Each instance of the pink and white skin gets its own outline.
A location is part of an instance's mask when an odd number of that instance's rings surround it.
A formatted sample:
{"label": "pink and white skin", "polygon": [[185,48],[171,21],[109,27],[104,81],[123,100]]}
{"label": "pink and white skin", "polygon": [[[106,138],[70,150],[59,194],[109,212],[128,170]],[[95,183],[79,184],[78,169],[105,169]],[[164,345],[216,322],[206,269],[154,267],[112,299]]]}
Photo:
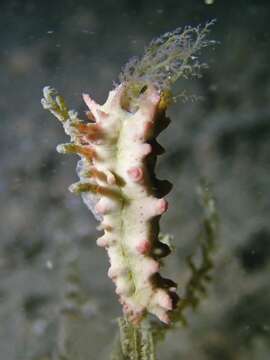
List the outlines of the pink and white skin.
{"label": "pink and white skin", "polygon": [[[161,96],[154,86],[148,86],[147,90],[138,98],[136,111],[132,112],[126,110],[122,105],[126,90],[125,85],[121,84],[111,92],[103,105],[99,105],[86,94],[82,94],[84,101],[89,109],[88,116],[88,122],[81,121],[72,113],[64,118],[59,116],[48,100],[48,88],[44,89],[43,106],[51,111],[62,123],[66,132],[71,138],[71,143],[57,146],[57,150],[62,153],[76,152],[81,158],[78,164],[77,171],[80,181],[70,186],[72,192],[81,193],[84,201],[100,222],[99,229],[104,231],[103,235],[97,239],[97,245],[105,248],[109,256],[110,264],[108,275],[114,283],[116,288],[116,293],[126,315],[134,324],[138,324],[147,313],[151,313],[157,316],[163,323],[170,324],[170,312],[175,308],[178,298],[176,294],[176,284],[171,280],[162,278],[159,273],[160,269],[160,258],[170,253],[168,246],[159,241],[159,218],[168,209],[168,203],[163,196],[167,191],[163,191],[163,182],[156,180],[154,173],[154,166],[161,147],[156,141],[156,136],[168,125],[168,120],[165,115],[165,109],[161,107]],[[60,100],[56,97],[56,102],[63,107]]]}

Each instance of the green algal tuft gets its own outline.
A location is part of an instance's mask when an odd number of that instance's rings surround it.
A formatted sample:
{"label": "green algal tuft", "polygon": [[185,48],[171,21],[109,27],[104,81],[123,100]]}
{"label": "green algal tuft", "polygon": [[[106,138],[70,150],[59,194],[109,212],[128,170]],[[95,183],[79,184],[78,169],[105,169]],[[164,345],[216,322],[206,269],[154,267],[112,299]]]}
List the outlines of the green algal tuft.
{"label": "green algal tuft", "polygon": [[160,92],[165,94],[171,91],[172,85],[180,78],[200,77],[203,69],[207,68],[207,63],[201,61],[198,57],[200,51],[204,48],[215,45],[217,41],[209,40],[208,37],[211,26],[216,22],[212,19],[203,26],[199,25],[197,27],[187,26],[183,28],[180,27],[157,38],[152,40],[145,50],[144,54],[140,57],[132,57],[123,68],[119,77],[120,83],[125,83],[127,88],[127,93],[130,100],[139,96],[150,84],[155,86]]}

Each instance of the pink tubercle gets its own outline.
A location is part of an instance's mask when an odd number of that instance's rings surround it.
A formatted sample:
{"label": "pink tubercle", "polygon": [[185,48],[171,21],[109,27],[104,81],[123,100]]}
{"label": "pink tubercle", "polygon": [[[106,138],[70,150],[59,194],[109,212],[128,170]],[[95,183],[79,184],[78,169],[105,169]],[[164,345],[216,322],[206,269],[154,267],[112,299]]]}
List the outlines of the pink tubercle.
{"label": "pink tubercle", "polygon": [[108,246],[108,240],[105,236],[101,236],[103,237],[98,238],[96,242],[99,247],[104,247]]}
{"label": "pink tubercle", "polygon": [[104,230],[108,232],[112,232],[113,231],[113,227],[110,224],[106,223],[104,221],[97,226],[97,230],[100,231]]}
{"label": "pink tubercle", "polygon": [[127,274],[127,268],[123,266],[119,266],[111,265],[109,269],[108,270],[108,277],[112,279],[114,279],[118,277],[119,276],[124,276],[124,278]]}
{"label": "pink tubercle", "polygon": [[136,249],[140,254],[145,254],[149,252],[151,248],[151,243],[147,240],[143,240],[141,241],[137,244]]}
{"label": "pink tubercle", "polygon": [[95,211],[99,214],[103,215],[107,213],[108,213],[109,209],[110,211],[110,207],[106,202],[106,200],[102,199],[95,205]]}
{"label": "pink tubercle", "polygon": [[85,103],[91,112],[94,116],[96,115],[96,111],[99,105],[92,99],[91,98],[89,95],[90,94],[85,94],[82,94],[83,99]]}
{"label": "pink tubercle", "polygon": [[143,127],[143,133],[145,134],[149,134],[151,131],[152,133],[152,131],[154,127],[154,122],[152,121],[149,121],[145,122],[145,123]]}
{"label": "pink tubercle", "polygon": [[146,143],[144,143],[143,145],[142,143],[140,150],[141,148],[141,154],[144,156],[146,156],[150,154],[152,150],[152,146],[150,144]]}
{"label": "pink tubercle", "polygon": [[158,291],[156,295],[156,300],[158,305],[166,309],[167,310],[172,310],[173,308],[173,303],[172,299],[168,293],[164,290],[158,290]]}
{"label": "pink tubercle", "polygon": [[116,288],[115,291],[117,295],[124,296],[129,296],[131,289],[130,283],[127,282],[120,279],[120,282],[118,278],[118,281],[115,281]]}
{"label": "pink tubercle", "polygon": [[108,273],[107,274],[109,278],[114,279],[115,279],[117,275],[117,271],[111,266],[108,270]]}
{"label": "pink tubercle", "polygon": [[162,198],[163,199],[159,199],[157,203],[156,208],[157,215],[160,215],[167,211],[168,207],[168,203],[166,199]]}
{"label": "pink tubercle", "polygon": [[147,278],[148,278],[152,275],[158,272],[160,268],[160,264],[155,260],[151,258],[148,258],[144,265],[143,272],[144,276]]}
{"label": "pink tubercle", "polygon": [[115,293],[120,296],[121,294],[122,296],[122,290],[121,289],[116,287],[115,289]]}
{"label": "pink tubercle", "polygon": [[160,314],[159,313],[158,317],[160,320],[161,321],[167,325],[171,324],[170,323],[170,320],[169,315],[165,312]]}
{"label": "pink tubercle", "polygon": [[123,311],[126,315],[130,313],[130,309],[128,305],[129,304],[124,303],[123,306]]}
{"label": "pink tubercle", "polygon": [[157,104],[160,100],[160,95],[155,91],[153,91],[150,96],[151,101],[155,104]]}
{"label": "pink tubercle", "polygon": [[133,181],[137,182],[141,180],[142,180],[143,176],[143,170],[141,168],[137,167],[133,167],[127,170],[128,174]]}

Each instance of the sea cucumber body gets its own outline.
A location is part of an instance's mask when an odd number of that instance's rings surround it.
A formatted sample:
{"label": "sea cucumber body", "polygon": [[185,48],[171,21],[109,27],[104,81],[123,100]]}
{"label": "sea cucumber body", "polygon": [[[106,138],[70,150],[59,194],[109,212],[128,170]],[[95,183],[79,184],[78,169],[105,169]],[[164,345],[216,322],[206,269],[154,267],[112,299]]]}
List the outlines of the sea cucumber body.
{"label": "sea cucumber body", "polygon": [[[66,119],[63,123],[66,133],[71,136],[72,143],[58,147],[59,152],[77,152],[81,157],[77,170],[81,182],[71,185],[71,191],[82,193],[84,201],[101,222],[100,227],[105,233],[96,241],[98,245],[106,248],[110,261],[110,267],[107,274],[115,284],[117,294],[126,314],[134,323],[138,323],[145,313],[149,312],[157,316],[162,322],[169,323],[169,312],[174,308],[177,298],[175,291],[175,284],[171,281],[163,278],[159,275],[160,265],[159,259],[169,253],[168,246],[160,242],[158,238],[159,230],[159,218],[167,209],[168,205],[166,200],[160,195],[162,192],[154,175],[154,167],[160,148],[155,139],[157,135],[166,125],[167,120],[163,111],[159,107],[160,97],[155,87],[149,87],[141,96],[138,103],[138,109],[133,113],[126,111],[121,105],[125,89],[123,84],[111,91],[105,105],[98,105],[87,94],[83,95],[84,100],[90,111],[90,118],[94,118],[95,122],[86,124],[77,119]],[[155,251],[158,247],[159,252]]]}

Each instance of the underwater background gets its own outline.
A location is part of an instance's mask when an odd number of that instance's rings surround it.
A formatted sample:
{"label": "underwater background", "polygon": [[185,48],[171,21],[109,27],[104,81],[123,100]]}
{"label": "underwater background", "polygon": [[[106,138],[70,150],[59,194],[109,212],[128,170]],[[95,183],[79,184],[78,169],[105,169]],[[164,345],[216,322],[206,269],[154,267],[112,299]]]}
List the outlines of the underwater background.
{"label": "underwater background", "polygon": [[158,349],[159,359],[220,360],[268,360],[270,349],[270,140],[270,1],[232,0],[81,1],[2,0],[0,6],[0,110],[0,219],[0,360],[47,360],[56,358],[56,353],[69,352],[69,360],[108,360],[117,328],[116,318],[122,313],[111,282],[107,277],[108,261],[105,251],[96,246],[97,223],[79,198],[68,192],[68,186],[77,180],[75,170],[77,158],[63,157],[55,151],[56,145],[67,141],[60,125],[41,106],[42,88],[47,85],[54,86],[83,117],[84,109],[81,92],[87,92],[101,104],[117,80],[122,67],[133,55],[140,55],[151,39],[180,26],[202,24],[211,19],[217,19],[209,37],[220,42],[214,49],[206,49],[201,56],[210,65],[200,79],[179,81],[173,92],[187,91],[204,99],[196,101],[178,102],[169,109],[171,124],[158,139],[167,152],[158,161],[157,175],[174,183],[174,188],[168,196],[169,210],[162,219],[162,232],[172,234],[174,253],[167,258],[164,272],[179,282],[179,293],[188,276],[186,258],[194,252],[201,213],[196,190],[201,177],[205,177],[212,183],[220,219],[220,235],[217,241],[211,281],[207,287],[207,294],[196,311],[187,313],[188,326],[169,333]]}

